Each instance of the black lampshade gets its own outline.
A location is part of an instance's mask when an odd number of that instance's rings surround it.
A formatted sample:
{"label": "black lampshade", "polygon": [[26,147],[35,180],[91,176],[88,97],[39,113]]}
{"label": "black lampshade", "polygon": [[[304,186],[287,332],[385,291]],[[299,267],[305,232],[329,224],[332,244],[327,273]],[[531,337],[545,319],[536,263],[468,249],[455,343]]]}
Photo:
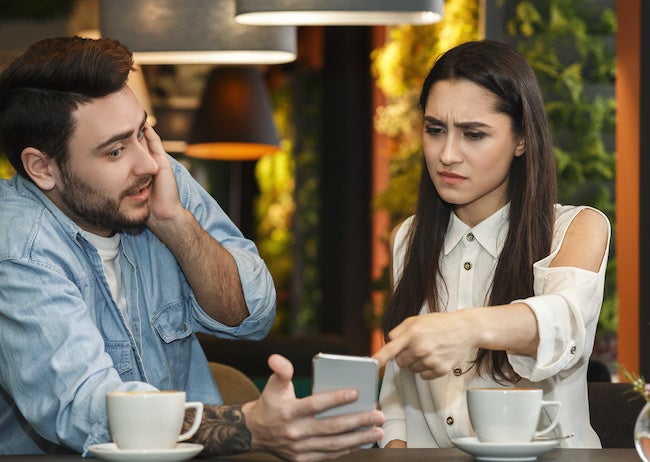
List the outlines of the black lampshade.
{"label": "black lampshade", "polygon": [[185,154],[191,157],[207,159],[238,160],[251,160],[279,150],[279,139],[273,119],[272,106],[265,82],[259,70],[253,67],[217,67],[210,72],[201,103],[196,115]]}
{"label": "black lampshade", "polygon": [[236,23],[234,19],[236,9],[235,0],[100,0],[100,27],[103,36],[118,39],[133,51],[136,62],[143,64],[190,64],[194,63],[235,64],[274,64],[295,61],[297,47],[295,26],[248,26]]}

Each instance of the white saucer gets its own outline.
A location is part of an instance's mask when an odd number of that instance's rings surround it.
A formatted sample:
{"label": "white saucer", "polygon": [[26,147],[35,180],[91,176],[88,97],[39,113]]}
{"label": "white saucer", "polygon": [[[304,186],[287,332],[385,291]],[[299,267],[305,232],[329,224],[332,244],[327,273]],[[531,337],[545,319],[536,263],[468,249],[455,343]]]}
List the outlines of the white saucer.
{"label": "white saucer", "polygon": [[554,448],[560,443],[556,440],[535,441],[524,443],[482,443],[475,437],[460,438],[452,439],[452,443],[460,449],[473,455],[475,459],[481,461],[504,462],[517,462],[532,461],[536,460],[537,456]]}
{"label": "white saucer", "polygon": [[88,447],[89,452],[96,457],[107,461],[116,462],[181,462],[193,458],[205,447],[201,444],[179,443],[176,448],[170,449],[148,450],[124,450],[117,448],[115,443],[100,444],[92,445]]}

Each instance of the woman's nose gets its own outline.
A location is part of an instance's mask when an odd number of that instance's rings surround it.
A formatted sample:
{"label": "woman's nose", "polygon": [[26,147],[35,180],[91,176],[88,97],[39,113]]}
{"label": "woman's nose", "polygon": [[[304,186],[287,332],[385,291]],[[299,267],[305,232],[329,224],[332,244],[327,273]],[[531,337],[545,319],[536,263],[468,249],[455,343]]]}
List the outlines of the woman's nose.
{"label": "woman's nose", "polygon": [[442,150],[440,154],[440,161],[446,165],[455,163],[460,162],[461,158],[459,147],[453,136],[449,135],[451,136],[447,136],[444,144],[441,148]]}

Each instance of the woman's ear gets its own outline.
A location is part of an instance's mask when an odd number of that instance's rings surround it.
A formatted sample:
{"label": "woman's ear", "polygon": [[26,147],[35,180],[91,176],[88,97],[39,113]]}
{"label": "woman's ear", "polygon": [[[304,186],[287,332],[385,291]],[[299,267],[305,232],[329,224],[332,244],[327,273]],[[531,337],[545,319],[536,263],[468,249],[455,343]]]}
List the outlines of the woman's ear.
{"label": "woman's ear", "polygon": [[524,154],[525,150],[525,141],[523,137],[519,140],[519,141],[515,149],[515,154],[514,152],[515,157],[518,157]]}
{"label": "woman's ear", "polygon": [[21,154],[21,159],[24,167],[27,173],[32,180],[41,190],[48,191],[54,188],[56,184],[56,179],[53,173],[53,169],[55,162],[45,153],[33,147],[26,147]]}

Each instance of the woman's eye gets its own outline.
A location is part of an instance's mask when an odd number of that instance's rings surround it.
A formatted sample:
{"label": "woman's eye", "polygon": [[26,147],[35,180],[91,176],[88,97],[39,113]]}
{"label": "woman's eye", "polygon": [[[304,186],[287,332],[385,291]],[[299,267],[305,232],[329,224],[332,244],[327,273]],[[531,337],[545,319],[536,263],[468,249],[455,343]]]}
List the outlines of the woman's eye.
{"label": "woman's eye", "polygon": [[444,130],[442,127],[436,126],[426,126],[425,129],[426,133],[435,135],[440,134],[444,132]]}
{"label": "woman's eye", "polygon": [[473,131],[467,131],[469,132],[465,132],[464,136],[467,138],[469,138],[471,140],[479,140],[483,138],[484,138],[485,134],[481,132]]}
{"label": "woman's eye", "polygon": [[137,133],[137,139],[140,140],[143,138],[144,134],[144,128],[140,129]]}

